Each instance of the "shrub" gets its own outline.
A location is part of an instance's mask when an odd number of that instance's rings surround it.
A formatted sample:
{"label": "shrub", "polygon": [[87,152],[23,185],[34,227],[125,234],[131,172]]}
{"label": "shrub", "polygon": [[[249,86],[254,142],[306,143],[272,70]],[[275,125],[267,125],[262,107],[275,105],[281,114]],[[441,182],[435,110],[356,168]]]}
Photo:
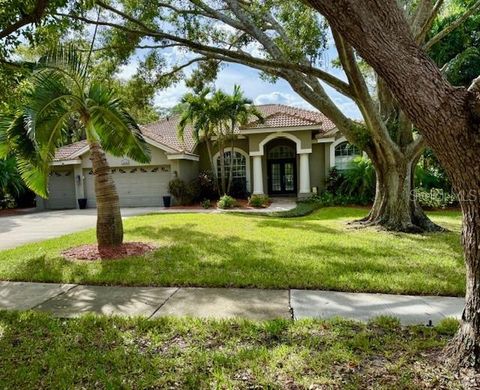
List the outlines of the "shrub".
{"label": "shrub", "polygon": [[15,198],[11,195],[7,193],[2,195],[0,192],[0,209],[12,209],[16,207],[17,205]]}
{"label": "shrub", "polygon": [[329,172],[329,174],[326,179],[326,191],[335,195],[339,192],[342,185],[345,179],[342,173],[335,167],[333,167]]}
{"label": "shrub", "polygon": [[211,200],[207,199],[203,199],[205,200],[201,201],[201,206],[205,209],[209,209],[211,206]]}
{"label": "shrub", "polygon": [[203,171],[199,173],[198,177],[191,182],[193,197],[193,201],[200,201],[206,199],[213,200],[218,199],[218,193],[217,189],[215,185],[215,181],[211,171]]}
{"label": "shrub", "polygon": [[340,185],[340,195],[346,195],[350,197],[354,197],[359,204],[365,204],[374,201],[376,180],[374,167],[370,159],[360,156],[354,159],[347,170],[343,174],[344,180]]}
{"label": "shrub", "polygon": [[178,178],[169,181],[169,191],[171,195],[175,198],[180,205],[187,205],[192,203],[192,197],[189,191],[188,187],[184,181]]}
{"label": "shrub", "polygon": [[268,207],[270,203],[270,198],[266,195],[252,195],[252,196],[248,198],[248,204],[253,207],[257,208],[261,208]]}
{"label": "shrub", "polygon": [[217,203],[217,207],[221,208],[222,209],[226,209],[233,208],[236,202],[236,200],[232,197],[228,195],[223,195],[219,200]]}
{"label": "shrub", "polygon": [[444,208],[457,204],[457,199],[455,195],[442,189],[434,188],[427,190],[423,188],[416,188],[414,192],[415,199],[417,200],[422,207],[427,208],[433,209]]}

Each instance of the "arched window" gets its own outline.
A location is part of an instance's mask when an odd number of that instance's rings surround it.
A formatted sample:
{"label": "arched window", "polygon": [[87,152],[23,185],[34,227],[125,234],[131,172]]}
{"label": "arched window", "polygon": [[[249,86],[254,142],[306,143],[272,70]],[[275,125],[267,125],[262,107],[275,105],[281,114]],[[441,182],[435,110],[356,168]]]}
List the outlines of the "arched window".
{"label": "arched window", "polygon": [[361,155],[361,151],[355,146],[347,142],[343,142],[335,147],[335,166],[339,171],[348,169],[350,164],[353,160],[357,156]]}
{"label": "arched window", "polygon": [[[233,163],[233,169],[232,174],[233,178],[239,178],[246,179],[247,175],[247,166],[246,157],[238,151],[234,151],[233,160],[231,158],[231,151],[225,151],[224,156],[225,176],[228,178],[230,170],[230,164]],[[221,177],[221,167],[220,156],[218,156],[216,161],[217,167],[218,177]]]}
{"label": "arched window", "polygon": [[295,151],[293,147],[286,145],[280,145],[273,147],[268,153],[268,159],[286,159],[295,158]]}

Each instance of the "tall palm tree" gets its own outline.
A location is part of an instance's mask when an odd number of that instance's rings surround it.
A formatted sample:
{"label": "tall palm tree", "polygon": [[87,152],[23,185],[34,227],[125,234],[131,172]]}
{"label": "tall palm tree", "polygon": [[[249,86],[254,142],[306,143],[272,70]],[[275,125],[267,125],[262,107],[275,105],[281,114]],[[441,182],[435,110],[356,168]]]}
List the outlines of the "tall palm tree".
{"label": "tall palm tree", "polygon": [[149,151],[137,125],[113,90],[91,78],[89,72],[89,61],[83,59],[72,47],[58,47],[40,60],[38,66],[29,79],[30,87],[26,95],[24,105],[13,115],[3,114],[0,118],[0,148],[0,155],[12,150],[16,156],[19,170],[26,185],[42,197],[48,197],[48,175],[55,152],[68,128],[69,121],[73,118],[79,121],[85,130],[87,142],[90,148],[93,171],[95,179],[95,191],[97,203],[97,239],[99,246],[110,246],[123,244],[123,227],[118,196],[105,153],[105,151],[115,156],[127,156],[140,162],[146,163],[150,161]]}
{"label": "tall palm tree", "polygon": [[229,193],[232,184],[233,176],[234,143],[236,139],[235,129],[248,123],[254,116],[261,121],[263,121],[263,116],[256,107],[252,105],[252,101],[245,97],[239,85],[234,85],[234,90],[232,95],[227,96],[225,103],[225,113],[230,122],[231,146],[229,174],[227,189],[227,193]]}
{"label": "tall palm tree", "polygon": [[[239,86],[235,84],[233,95],[228,95],[220,89],[212,93],[211,89],[207,88],[197,95],[188,92],[182,99],[182,103],[186,104],[186,108],[182,113],[179,124],[178,132],[181,139],[183,139],[185,129],[188,124],[193,124],[193,138],[197,141],[201,139],[205,141],[216,183],[220,196],[229,193],[233,177],[233,169],[234,149],[236,137],[235,129],[240,125],[244,125],[254,116],[263,120],[260,112],[251,104],[251,100],[245,98]],[[218,176],[213,159],[211,145],[213,136],[215,138],[219,151],[220,179]],[[230,156],[228,178],[225,167],[225,148],[229,140],[231,151]]]}
{"label": "tall palm tree", "polygon": [[185,94],[181,100],[181,104],[185,105],[185,109],[182,111],[178,127],[178,137],[182,140],[184,139],[185,131],[188,125],[192,125],[192,133],[193,137],[196,142],[204,141],[206,145],[211,168],[217,190],[219,190],[218,176],[214,164],[212,150],[212,139],[216,134],[215,128],[216,126],[215,120],[212,111],[211,100],[207,97],[211,92],[210,88],[205,88],[198,95],[190,93]]}

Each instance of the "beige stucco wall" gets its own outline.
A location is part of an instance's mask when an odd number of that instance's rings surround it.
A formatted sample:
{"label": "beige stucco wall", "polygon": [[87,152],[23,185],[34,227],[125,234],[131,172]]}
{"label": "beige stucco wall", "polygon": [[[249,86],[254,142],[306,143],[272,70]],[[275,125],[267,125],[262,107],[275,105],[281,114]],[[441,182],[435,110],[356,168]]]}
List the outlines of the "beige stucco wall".
{"label": "beige stucco wall", "polygon": [[321,143],[319,144],[312,144],[312,153],[310,157],[310,181],[312,187],[318,187],[319,191],[325,188],[326,168],[325,148],[326,144]]}
{"label": "beige stucco wall", "polygon": [[187,183],[193,180],[198,177],[199,169],[199,162],[190,160],[171,160],[176,162],[176,170],[178,177],[185,181]]}
{"label": "beige stucco wall", "polygon": [[[171,161],[167,159],[167,156],[165,152],[155,147],[150,146],[151,156],[151,161],[147,164],[137,162],[132,159],[128,158],[116,157],[109,155],[107,157],[108,162],[111,167],[132,166],[142,166],[147,165],[151,166],[156,165],[171,165]],[[91,168],[92,164],[90,158],[90,152],[88,152],[81,157],[82,163],[82,168]],[[122,165],[122,161],[124,162]]]}

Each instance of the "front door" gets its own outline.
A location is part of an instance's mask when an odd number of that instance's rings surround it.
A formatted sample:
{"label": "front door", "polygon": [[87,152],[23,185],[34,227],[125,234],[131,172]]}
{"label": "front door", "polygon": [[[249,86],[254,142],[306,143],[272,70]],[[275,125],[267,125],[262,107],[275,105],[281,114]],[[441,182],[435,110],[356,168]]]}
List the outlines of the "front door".
{"label": "front door", "polygon": [[284,159],[282,160],[274,160],[268,161],[268,176],[269,194],[275,195],[290,194],[296,194],[296,159]]}

